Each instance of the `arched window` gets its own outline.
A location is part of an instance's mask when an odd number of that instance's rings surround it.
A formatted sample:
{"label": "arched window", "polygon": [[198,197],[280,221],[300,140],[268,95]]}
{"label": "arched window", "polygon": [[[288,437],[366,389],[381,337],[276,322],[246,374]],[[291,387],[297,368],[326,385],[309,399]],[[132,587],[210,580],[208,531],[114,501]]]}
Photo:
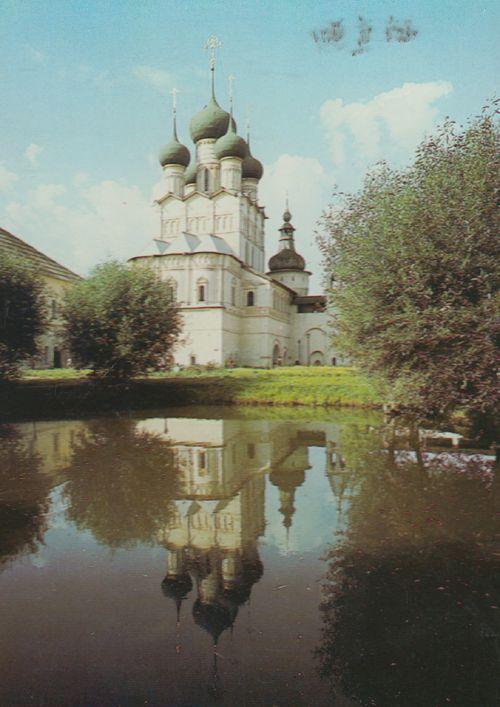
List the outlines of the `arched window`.
{"label": "arched window", "polygon": [[172,302],[175,302],[177,298],[177,289],[176,282],[170,279],[167,283],[167,295],[168,299]]}
{"label": "arched window", "polygon": [[254,292],[252,291],[248,291],[247,294],[247,306],[254,306]]}
{"label": "arched window", "polygon": [[210,186],[210,174],[208,169],[205,169],[203,173],[203,189],[205,192],[209,192]]}
{"label": "arched window", "polygon": [[208,302],[208,283],[205,278],[198,279],[196,284],[197,290],[196,289],[197,295],[197,302]]}

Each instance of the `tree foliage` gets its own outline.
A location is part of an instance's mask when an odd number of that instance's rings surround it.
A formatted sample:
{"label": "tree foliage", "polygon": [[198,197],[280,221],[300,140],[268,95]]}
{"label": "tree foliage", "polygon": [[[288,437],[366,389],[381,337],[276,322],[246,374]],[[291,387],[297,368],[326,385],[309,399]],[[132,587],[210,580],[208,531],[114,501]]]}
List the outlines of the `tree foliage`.
{"label": "tree foliage", "polygon": [[448,120],[435,135],[420,145],[413,165],[404,170],[396,170],[382,164],[367,176],[363,187],[358,193],[340,196],[342,201],[323,217],[324,234],[320,241],[327,271],[332,276],[331,301],[336,309],[340,347],[365,371],[378,373],[391,384],[398,402],[435,413],[457,405],[484,412],[491,406],[498,391],[496,376],[498,360],[498,317],[500,266],[498,200],[500,132],[492,110],[486,110],[465,129],[459,130]]}
{"label": "tree foliage", "polygon": [[180,331],[180,318],[166,285],[156,277],[150,269],[130,268],[118,262],[109,262],[97,267],[88,279],[76,285],[67,296],[63,313],[65,321],[65,340],[78,367],[91,367],[97,375],[124,378],[138,374],[162,363],[170,350]]}
{"label": "tree foliage", "polygon": [[10,255],[2,256],[0,263],[0,379],[15,377],[18,372],[20,363],[25,359],[36,354],[37,350],[37,337],[42,333],[46,319],[44,299],[43,295],[44,287],[42,282],[28,262]]}

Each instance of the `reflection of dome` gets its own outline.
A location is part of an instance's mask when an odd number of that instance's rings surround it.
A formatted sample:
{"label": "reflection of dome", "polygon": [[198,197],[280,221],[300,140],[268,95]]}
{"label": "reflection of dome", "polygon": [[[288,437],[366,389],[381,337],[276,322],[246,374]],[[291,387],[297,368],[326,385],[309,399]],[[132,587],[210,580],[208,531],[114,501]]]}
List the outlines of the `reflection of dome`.
{"label": "reflection of dome", "polygon": [[180,601],[184,600],[192,589],[193,585],[190,575],[186,572],[179,576],[173,577],[165,577],[161,585],[162,591],[165,596],[173,599],[176,601]]}
{"label": "reflection of dome", "polygon": [[288,249],[283,249],[269,259],[268,265],[269,271],[273,272],[281,270],[304,270],[306,265],[303,257],[294,250]]}
{"label": "reflection of dome", "polygon": [[237,614],[237,607],[233,607],[228,603],[227,605],[220,603],[202,603],[198,598],[193,607],[193,616],[196,624],[200,626],[208,632],[212,637],[215,645],[222,632],[232,626]]}
{"label": "reflection of dome", "polygon": [[296,489],[302,485],[305,479],[305,471],[301,469],[295,469],[277,468],[270,473],[269,478],[272,484],[280,489],[280,506],[279,510],[283,517],[283,524],[286,528],[290,528],[292,524],[292,517],[296,510],[294,506],[294,502]]}
{"label": "reflection of dome", "polygon": [[[223,136],[227,131],[230,115],[220,107],[213,94],[208,104],[191,119],[190,126],[191,137],[195,143],[200,140],[210,138],[217,139]],[[236,122],[232,119],[234,129],[236,130]]]}
{"label": "reflection of dome", "polygon": [[259,581],[263,574],[263,565],[256,551],[251,559],[243,558],[243,565],[241,577],[235,583],[230,586],[225,588],[223,595],[239,606],[243,605],[250,597],[253,586]]}

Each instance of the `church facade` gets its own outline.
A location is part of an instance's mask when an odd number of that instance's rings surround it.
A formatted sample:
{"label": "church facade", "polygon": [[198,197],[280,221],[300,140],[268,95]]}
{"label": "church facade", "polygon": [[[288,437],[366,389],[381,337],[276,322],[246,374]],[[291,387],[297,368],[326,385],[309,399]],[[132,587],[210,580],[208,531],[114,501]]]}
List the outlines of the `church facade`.
{"label": "church facade", "polygon": [[296,250],[291,215],[287,205],[280,230],[277,251],[265,265],[265,208],[259,201],[259,182],[263,174],[262,164],[252,155],[249,138],[239,137],[232,113],[222,109],[216,100],[214,88],[214,67],[212,63],[212,93],[209,103],[190,121],[190,132],[194,145],[193,154],[178,140],[174,100],[173,137],[160,152],[159,160],[163,170],[164,193],[157,200],[160,225],[158,234],[143,252],[130,259],[131,264],[140,267],[150,267],[169,285],[171,296],[178,304],[183,320],[183,333],[173,352],[174,363],[184,366],[200,365],[270,367],[278,365],[331,365],[340,361],[332,346],[325,296],[309,294],[309,273],[304,259]]}

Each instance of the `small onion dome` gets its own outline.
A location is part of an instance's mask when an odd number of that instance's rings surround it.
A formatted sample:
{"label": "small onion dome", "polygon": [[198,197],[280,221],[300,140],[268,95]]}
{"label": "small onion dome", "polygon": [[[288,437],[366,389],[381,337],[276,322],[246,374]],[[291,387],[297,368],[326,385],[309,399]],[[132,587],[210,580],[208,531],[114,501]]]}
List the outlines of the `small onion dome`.
{"label": "small onion dome", "polygon": [[269,271],[273,272],[283,270],[298,270],[302,271],[305,270],[305,260],[301,255],[294,250],[285,247],[269,259],[268,265]]}
{"label": "small onion dome", "polygon": [[[213,95],[208,104],[191,119],[190,124],[190,131],[192,139],[195,143],[202,139],[212,138],[217,139],[223,136],[227,131],[230,115],[219,106]],[[233,128],[236,129],[236,122],[232,119]]]}
{"label": "small onion dome", "polygon": [[221,159],[225,157],[237,157],[243,159],[248,155],[248,146],[245,140],[236,134],[235,128],[232,122],[229,121],[227,132],[222,137],[218,139],[214,146],[214,151],[217,158]]}
{"label": "small onion dome", "polygon": [[159,157],[159,162],[162,167],[172,164],[180,165],[186,167],[189,165],[190,159],[190,153],[186,146],[183,145],[179,142],[175,129],[174,134],[171,140],[160,150]]}
{"label": "small onion dome", "polygon": [[248,152],[247,155],[243,161],[242,166],[242,179],[248,178],[252,178],[258,180],[262,179],[263,173],[263,167],[262,163],[251,154],[250,143],[250,136],[248,132],[247,137]]}
{"label": "small onion dome", "polygon": [[197,178],[197,171],[196,162],[194,159],[189,165],[184,175],[185,179],[185,185],[196,184]]}
{"label": "small onion dome", "polygon": [[263,166],[261,162],[257,159],[249,152],[243,161],[242,166],[242,179],[251,178],[259,180],[263,177]]}

